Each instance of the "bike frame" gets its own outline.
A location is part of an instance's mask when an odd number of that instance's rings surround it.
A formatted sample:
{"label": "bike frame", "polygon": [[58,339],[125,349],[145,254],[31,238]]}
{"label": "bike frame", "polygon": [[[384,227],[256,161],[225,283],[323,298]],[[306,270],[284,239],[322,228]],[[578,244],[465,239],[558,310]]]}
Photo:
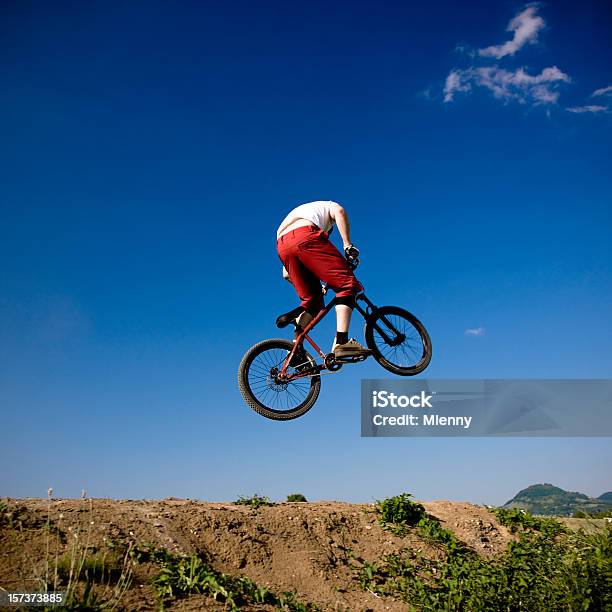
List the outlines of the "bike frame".
{"label": "bike frame", "polygon": [[[297,337],[293,348],[284,361],[281,369],[279,375],[288,381],[313,375],[313,370],[317,373],[327,369],[331,371],[339,369],[343,362],[330,361],[329,357],[334,354],[325,354],[308,334],[330,311],[337,303],[337,299],[335,296],[313,319],[300,333]],[[302,373],[298,372],[294,374],[287,375],[286,370],[297,349],[303,344],[305,339],[323,360],[323,364],[316,364],[314,368],[308,368],[308,370]],[[355,296],[355,308],[363,317],[366,323],[375,317],[378,309],[372,301],[366,296],[363,291]],[[396,339],[393,341],[375,321],[373,325],[386,342],[393,343],[399,343],[403,342],[403,336],[384,315],[381,319],[396,335]],[[363,302],[365,307],[358,303]],[[333,367],[334,364],[339,367]]]}

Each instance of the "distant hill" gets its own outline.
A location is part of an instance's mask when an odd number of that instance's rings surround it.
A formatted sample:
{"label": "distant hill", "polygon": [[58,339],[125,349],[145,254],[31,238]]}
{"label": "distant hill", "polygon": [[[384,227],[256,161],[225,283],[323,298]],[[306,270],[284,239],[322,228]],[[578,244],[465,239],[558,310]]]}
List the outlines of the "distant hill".
{"label": "distant hill", "polygon": [[570,516],[577,511],[581,511],[590,514],[612,510],[612,492],[608,492],[597,498],[590,497],[582,493],[567,491],[547,483],[533,485],[521,491],[502,507],[507,508],[517,507],[524,509],[534,514],[564,516]]}

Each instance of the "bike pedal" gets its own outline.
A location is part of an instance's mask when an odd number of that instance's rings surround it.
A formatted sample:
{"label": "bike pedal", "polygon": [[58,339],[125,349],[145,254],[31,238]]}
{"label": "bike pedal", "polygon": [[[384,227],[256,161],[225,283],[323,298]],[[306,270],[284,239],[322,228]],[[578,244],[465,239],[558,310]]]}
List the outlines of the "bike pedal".
{"label": "bike pedal", "polygon": [[356,363],[361,362],[367,359],[368,355],[362,355],[364,356],[346,357],[336,357],[335,360],[338,363]]}

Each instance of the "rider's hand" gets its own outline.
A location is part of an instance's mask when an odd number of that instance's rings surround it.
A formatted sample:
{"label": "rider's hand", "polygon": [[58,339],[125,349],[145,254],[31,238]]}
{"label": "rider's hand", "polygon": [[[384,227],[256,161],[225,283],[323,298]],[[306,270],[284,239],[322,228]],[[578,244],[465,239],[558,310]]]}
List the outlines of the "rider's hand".
{"label": "rider's hand", "polygon": [[345,246],[344,251],[346,259],[350,261],[357,261],[360,253],[359,249],[350,243],[349,245]]}

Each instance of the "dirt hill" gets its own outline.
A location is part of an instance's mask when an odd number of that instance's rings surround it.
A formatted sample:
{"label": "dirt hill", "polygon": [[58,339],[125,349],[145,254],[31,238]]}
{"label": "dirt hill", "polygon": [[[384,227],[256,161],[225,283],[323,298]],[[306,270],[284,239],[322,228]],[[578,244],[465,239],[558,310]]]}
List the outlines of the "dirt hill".
{"label": "dirt hill", "polygon": [[[161,552],[168,558],[180,559],[180,555],[198,555],[217,573],[244,577],[276,594],[293,592],[295,601],[314,604],[323,610],[405,610],[407,605],[362,589],[356,577],[361,567],[391,553],[411,549],[426,559],[439,556],[439,550],[412,532],[402,538],[382,529],[371,505],[356,505],[336,502],[284,503],[254,509],[248,506],[169,499],[162,501],[104,500],[61,500],[30,499],[6,501],[2,507],[0,541],[0,587],[7,590],[39,590],[44,580],[62,590],[80,565],[97,583],[110,585],[97,589],[99,601],[116,600],[118,610],[152,610],[158,606],[152,578],[159,575]],[[513,537],[486,508],[470,504],[438,501],[424,504],[428,513],[437,518],[463,542],[485,557],[502,552]],[[203,594],[172,599],[166,607],[181,610],[224,609],[223,605]],[[274,607],[262,604],[241,609],[267,610]]]}

